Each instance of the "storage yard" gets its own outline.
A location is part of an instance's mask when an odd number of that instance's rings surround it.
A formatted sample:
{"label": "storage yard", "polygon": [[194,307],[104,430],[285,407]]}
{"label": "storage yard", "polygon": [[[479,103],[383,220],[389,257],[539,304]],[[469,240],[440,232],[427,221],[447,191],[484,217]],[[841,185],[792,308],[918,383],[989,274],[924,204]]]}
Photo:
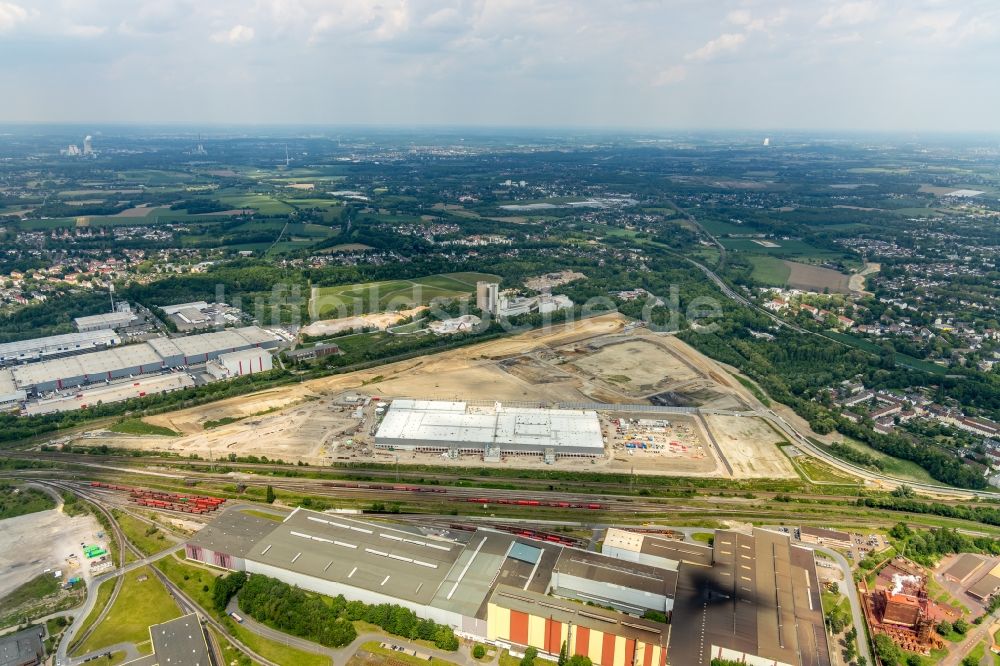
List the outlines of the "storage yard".
{"label": "storage yard", "polygon": [[53,574],[60,570],[63,581],[77,576],[89,583],[91,575],[90,559],[86,558],[81,544],[105,546],[107,542],[98,536],[101,529],[99,523],[90,515],[70,517],[57,510],[54,509],[3,520],[3,546],[0,550],[0,598],[48,569]]}
{"label": "storage yard", "polygon": [[[205,457],[260,455],[291,461],[387,461],[454,466],[483,464],[485,444],[469,450],[401,450],[376,447],[376,433],[387,410],[377,408],[398,398],[458,402],[487,411],[496,407],[537,408],[595,403],[648,404],[655,402],[614,391],[612,383],[585,373],[589,355],[602,354],[606,360],[617,354],[634,366],[632,349],[650,348],[658,366],[646,371],[651,378],[677,371],[683,383],[701,382],[707,407],[749,405],[754,400],[723,368],[672,337],[655,335],[640,328],[629,329],[618,315],[608,315],[415,359],[274,389],[198,407],[147,417],[146,421],[182,433],[182,437],[124,436],[103,432],[85,434],[86,443],[162,450]],[[771,475],[781,478],[794,476],[794,470],[774,444],[781,438],[756,417],[720,417],[704,422],[692,414],[657,415],[655,411],[597,410],[606,445],[601,455],[583,459],[560,455],[545,460],[558,469],[591,469],[622,472],[756,478]],[[616,433],[615,418],[668,421],[662,432],[642,431],[638,423],[628,432]],[[497,465],[534,467],[542,464],[541,456],[500,455]],[[651,437],[658,446],[627,446],[626,438]],[[607,375],[622,374],[621,367],[601,368]],[[735,458],[732,474],[720,454]],[[571,364],[559,358],[571,349],[575,358]],[[654,396],[662,394],[662,386],[653,386]]]}

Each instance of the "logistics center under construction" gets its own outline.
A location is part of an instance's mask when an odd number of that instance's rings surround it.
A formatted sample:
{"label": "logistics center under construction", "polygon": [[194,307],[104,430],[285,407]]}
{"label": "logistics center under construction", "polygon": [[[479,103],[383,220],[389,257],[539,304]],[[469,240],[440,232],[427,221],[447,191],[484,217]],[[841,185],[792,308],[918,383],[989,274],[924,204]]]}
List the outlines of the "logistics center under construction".
{"label": "logistics center under construction", "polygon": [[450,627],[463,636],[522,653],[530,646],[554,660],[565,643],[570,654],[584,655],[600,666],[708,666],[713,659],[726,659],[756,666],[830,666],[831,660],[820,599],[820,588],[812,551],[792,544],[787,535],[757,529],[750,533],[718,529],[712,546],[636,531],[609,528],[600,554],[489,528],[468,530],[405,526],[298,508],[280,523],[237,510],[226,511],[186,543],[186,557],[226,569],[270,576],[309,591],[375,604],[397,604]]}

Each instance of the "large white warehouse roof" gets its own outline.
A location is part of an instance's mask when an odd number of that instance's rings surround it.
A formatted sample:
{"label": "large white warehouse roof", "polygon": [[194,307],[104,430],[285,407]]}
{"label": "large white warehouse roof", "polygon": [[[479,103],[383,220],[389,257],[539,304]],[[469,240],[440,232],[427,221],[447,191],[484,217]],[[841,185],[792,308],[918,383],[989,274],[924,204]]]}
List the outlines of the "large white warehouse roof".
{"label": "large white warehouse roof", "polygon": [[603,453],[603,436],[596,412],[584,410],[566,410],[508,407],[498,405],[494,408],[471,408],[463,402],[446,402],[397,399],[391,405],[376,434],[377,441],[403,443],[407,440],[425,443],[490,445],[511,449],[535,450],[541,447],[552,447],[557,455],[560,450],[592,451],[595,456]]}
{"label": "large white warehouse roof", "polygon": [[23,388],[31,387],[62,379],[77,377],[89,377],[91,381],[98,380],[108,373],[115,373],[124,369],[141,367],[145,373],[161,368],[163,361],[149,345],[141,344],[113,348],[108,350],[37,363],[17,366],[12,369],[16,384]]}

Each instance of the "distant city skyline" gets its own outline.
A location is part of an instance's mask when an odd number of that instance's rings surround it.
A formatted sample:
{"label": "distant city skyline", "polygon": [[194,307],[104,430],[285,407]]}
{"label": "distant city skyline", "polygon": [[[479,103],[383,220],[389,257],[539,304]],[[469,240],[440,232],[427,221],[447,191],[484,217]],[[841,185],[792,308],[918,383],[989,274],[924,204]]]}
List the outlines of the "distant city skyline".
{"label": "distant city skyline", "polygon": [[0,122],[269,124],[550,127],[602,127],[648,129],[808,129],[943,132],[997,132],[1000,88],[994,84],[1000,61],[1000,5],[990,0],[717,1],[475,0],[279,0],[198,2],[194,0],[0,0],[0,90],[4,91]]}

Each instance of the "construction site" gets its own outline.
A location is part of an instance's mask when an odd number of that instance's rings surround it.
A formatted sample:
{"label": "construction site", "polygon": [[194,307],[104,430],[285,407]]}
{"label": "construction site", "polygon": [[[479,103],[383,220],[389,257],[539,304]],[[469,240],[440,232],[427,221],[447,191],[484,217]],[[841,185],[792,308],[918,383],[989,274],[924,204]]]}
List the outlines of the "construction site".
{"label": "construction site", "polygon": [[600,452],[591,447],[587,456],[546,456],[544,449],[527,456],[503,451],[491,461],[508,467],[535,466],[544,463],[562,468],[734,478],[793,478],[797,474],[776,443],[788,443],[763,420],[749,413],[755,399],[727,370],[672,336],[654,334],[614,313],[365,370],[322,378],[201,406],[146,417],[145,422],[173,430],[179,436],[125,435],[99,430],[79,434],[86,444],[159,450],[208,458],[252,455],[318,464],[336,461],[397,460],[401,463],[447,465],[482,465],[486,446],[461,447],[462,436],[455,436],[455,447],[377,446],[376,435],[391,404],[399,399],[459,403],[489,411],[499,403],[504,410],[589,410],[595,412],[603,440]]}

